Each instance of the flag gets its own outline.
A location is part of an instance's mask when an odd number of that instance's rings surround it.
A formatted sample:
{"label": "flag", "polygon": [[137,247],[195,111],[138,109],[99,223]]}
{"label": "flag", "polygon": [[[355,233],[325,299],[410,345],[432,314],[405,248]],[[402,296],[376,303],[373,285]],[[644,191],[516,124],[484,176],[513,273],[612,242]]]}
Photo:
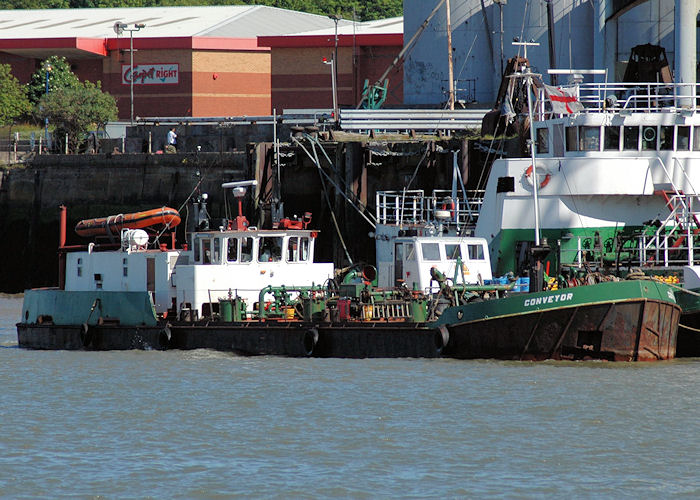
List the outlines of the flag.
{"label": "flag", "polygon": [[510,97],[506,95],[503,102],[501,109],[501,114],[505,119],[506,123],[509,124],[515,119],[516,115]]}
{"label": "flag", "polygon": [[570,114],[578,112],[584,109],[583,105],[578,100],[573,91],[555,87],[544,84],[545,91],[550,100],[552,108],[552,112],[558,114]]}

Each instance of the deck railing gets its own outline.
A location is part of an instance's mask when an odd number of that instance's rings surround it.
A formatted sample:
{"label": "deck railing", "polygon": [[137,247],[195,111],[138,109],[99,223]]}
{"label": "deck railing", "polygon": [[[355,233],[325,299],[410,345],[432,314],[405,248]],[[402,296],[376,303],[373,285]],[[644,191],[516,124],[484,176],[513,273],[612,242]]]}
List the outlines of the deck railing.
{"label": "deck railing", "polygon": [[376,195],[376,215],[378,223],[390,225],[410,225],[434,223],[440,223],[448,227],[452,227],[462,233],[474,229],[483,202],[484,190],[466,190],[467,200],[458,195],[455,199],[448,190],[434,190],[431,195],[426,195],[423,190],[408,190],[406,191],[379,191]]}
{"label": "deck railing", "polygon": [[[698,84],[662,83],[637,83],[583,83],[578,85],[566,86],[560,86],[575,94],[580,102],[584,105],[583,113],[598,112],[626,113],[637,112],[649,113],[660,112],[675,112],[692,113],[697,110],[698,102]],[[544,119],[550,112],[540,105],[538,119]],[[544,97],[544,91],[540,90],[540,103],[550,102],[548,98]]]}

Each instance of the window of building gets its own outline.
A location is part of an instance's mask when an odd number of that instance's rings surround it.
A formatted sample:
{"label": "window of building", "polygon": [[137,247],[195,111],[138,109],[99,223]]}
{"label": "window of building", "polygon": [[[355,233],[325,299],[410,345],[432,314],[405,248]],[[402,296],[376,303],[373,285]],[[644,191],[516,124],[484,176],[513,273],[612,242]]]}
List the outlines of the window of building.
{"label": "window of building", "polygon": [[537,128],[536,131],[536,152],[539,154],[544,154],[549,152],[549,132],[547,128]]}
{"label": "window of building", "polygon": [[617,151],[620,147],[620,127],[612,126],[604,127],[604,149]]}
{"label": "window of building", "polygon": [[423,256],[423,260],[428,261],[440,261],[439,243],[422,243],[421,248]]}
{"label": "window of building", "polygon": [[632,150],[635,151],[639,150],[639,126],[623,126],[623,149],[628,151]]}

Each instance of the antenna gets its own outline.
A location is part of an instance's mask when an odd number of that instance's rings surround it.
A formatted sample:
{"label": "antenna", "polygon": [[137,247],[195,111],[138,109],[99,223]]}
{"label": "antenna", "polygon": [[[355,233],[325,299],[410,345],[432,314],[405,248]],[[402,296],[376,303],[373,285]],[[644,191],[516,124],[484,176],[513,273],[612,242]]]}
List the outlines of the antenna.
{"label": "antenna", "polygon": [[524,49],[524,58],[527,59],[527,46],[531,46],[535,47],[541,45],[538,43],[533,41],[527,42],[520,42],[517,38],[513,41],[512,45],[518,46],[522,46]]}

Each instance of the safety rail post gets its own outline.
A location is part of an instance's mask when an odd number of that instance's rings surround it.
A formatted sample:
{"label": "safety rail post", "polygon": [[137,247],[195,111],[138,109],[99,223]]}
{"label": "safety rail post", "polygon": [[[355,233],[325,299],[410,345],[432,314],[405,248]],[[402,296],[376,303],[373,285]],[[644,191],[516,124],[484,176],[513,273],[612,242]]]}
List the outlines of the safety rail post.
{"label": "safety rail post", "polygon": [[394,204],[395,216],[394,216],[397,223],[401,224],[400,217],[401,215],[399,203],[400,203],[400,198],[396,195]]}

